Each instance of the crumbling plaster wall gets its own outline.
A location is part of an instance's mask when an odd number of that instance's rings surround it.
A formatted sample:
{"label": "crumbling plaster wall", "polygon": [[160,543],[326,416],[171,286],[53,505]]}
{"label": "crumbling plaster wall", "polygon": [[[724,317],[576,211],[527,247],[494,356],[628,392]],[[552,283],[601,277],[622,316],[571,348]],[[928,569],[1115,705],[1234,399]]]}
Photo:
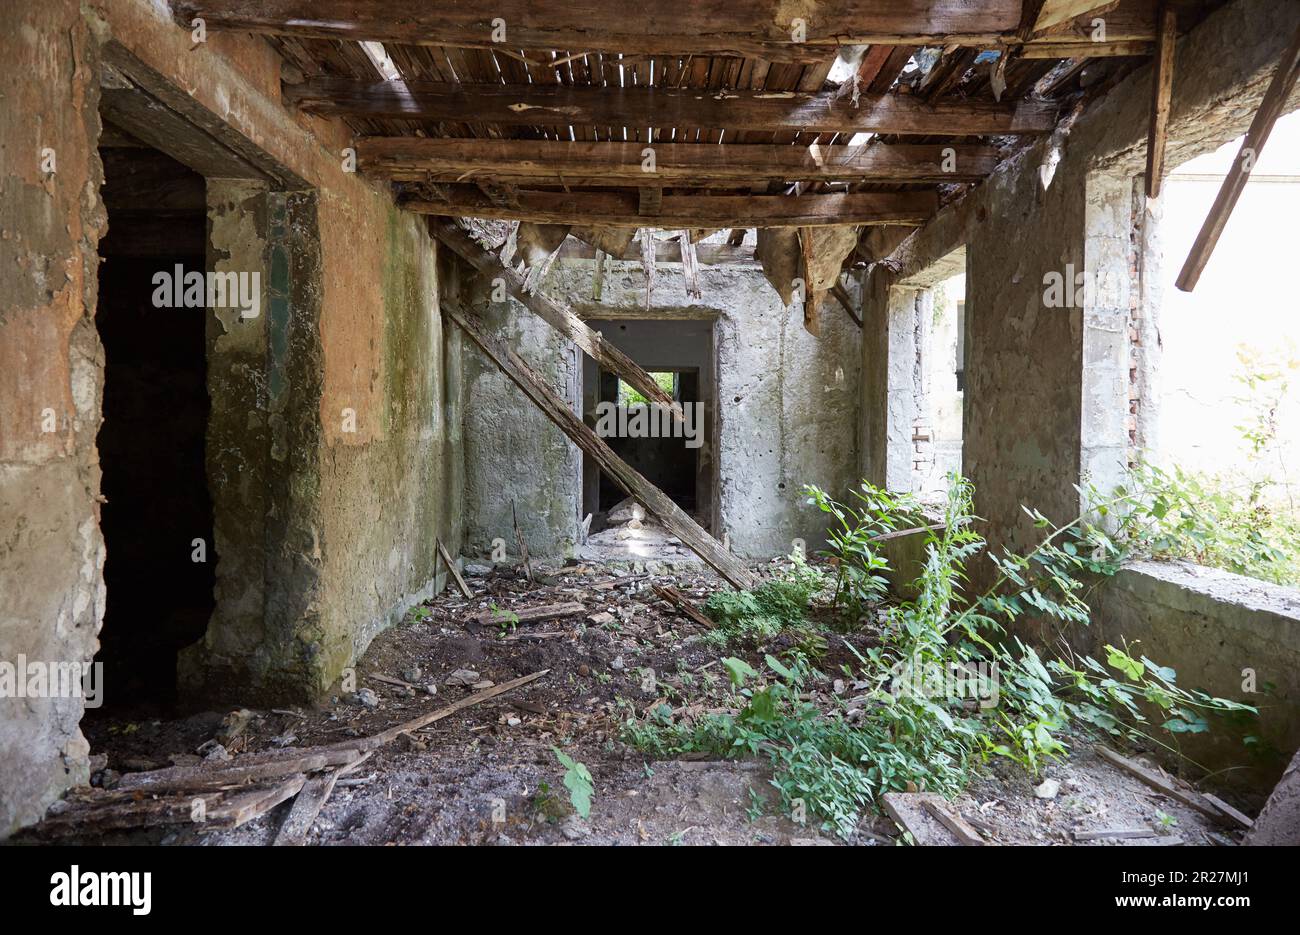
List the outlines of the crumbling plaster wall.
{"label": "crumbling plaster wall", "polygon": [[[197,46],[160,3],[149,0],[86,0],[85,4],[16,0],[0,8],[3,107],[0,111],[0,596],[0,660],[90,661],[103,612],[103,543],[98,526],[99,470],[95,445],[103,377],[102,351],[94,325],[98,239],[105,223],[97,146],[100,48],[113,41],[273,161],[305,181],[304,191],[258,194],[265,220],[212,219],[226,250],[216,262],[265,262],[263,317],[241,355],[244,381],[211,431],[224,432],[233,449],[209,458],[209,476],[224,474],[263,507],[258,535],[228,539],[224,557],[218,515],[218,608],[203,644],[184,658],[182,691],[237,695],[244,703],[311,696],[327,688],[380,629],[441,584],[432,540],[441,533],[456,551],[456,524],[443,511],[457,502],[445,489],[455,458],[448,450],[444,353],[460,353],[455,341],[444,342],[438,312],[434,245],[422,220],[395,209],[389,191],[343,170],[342,153],[352,135],[341,123],[301,116],[281,104],[278,55],[258,36],[212,33]],[[86,778],[88,750],[78,728],[84,702],[0,699],[0,835],[33,820],[67,787]],[[261,224],[253,252],[231,223]],[[244,547],[264,549],[265,563],[247,552],[223,574],[222,563]],[[45,146],[57,157],[57,173],[43,172],[40,161]],[[56,431],[40,432],[46,408],[55,412]],[[228,409],[244,399],[242,432]]]}
{"label": "crumbling plaster wall", "polygon": [[[1122,468],[1127,443],[1128,373],[1127,324],[1130,279],[1119,291],[1069,309],[1044,306],[1044,277],[1047,273],[1128,271],[1126,245],[1142,200],[1130,198],[1135,176],[1143,171],[1153,68],[1147,64],[1115,87],[1063,134],[1042,141],[932,219],[871,273],[864,316],[879,328],[902,283],[966,243],[969,252],[963,465],[976,487],[976,512],[988,521],[983,530],[995,545],[1024,546],[1034,539],[1034,529],[1019,507],[1026,503],[1058,521],[1072,520],[1081,503],[1073,485],[1090,480],[1104,487]],[[1241,0],[1214,13],[1178,42],[1167,163],[1171,167],[1244,133],[1283,49],[1300,20],[1300,5]],[[886,460],[876,441],[887,436],[888,372],[880,372],[885,338],[878,333],[864,340],[863,423],[870,441],[862,460],[872,479],[883,479]],[[1038,173],[1054,150],[1061,156],[1045,192]],[[1148,321],[1153,296],[1138,298]],[[1143,277],[1149,280],[1154,258],[1150,258]]]}
{"label": "crumbling plaster wall", "polygon": [[[0,6],[0,168],[0,660],[16,666],[20,655],[34,662],[89,663],[95,652],[104,606],[104,544],[99,528],[100,471],[95,446],[102,403],[103,351],[93,320],[97,291],[97,246],[105,218],[98,192],[103,176],[95,145],[99,134],[97,49],[75,4],[18,2]],[[37,818],[63,789],[88,779],[88,744],[79,729],[83,699],[0,698],[0,837]],[[42,149],[53,153],[55,172],[42,171]]]}
{"label": "crumbling plaster wall", "polygon": [[[577,542],[581,491],[581,453],[472,342],[462,341],[465,554],[485,559],[492,554],[495,540],[501,540],[507,555],[518,556],[513,524],[516,520],[531,557],[558,562],[571,554]],[[581,351],[511,296],[499,302],[491,301],[490,284],[478,280],[458,292],[461,306],[480,317],[489,331],[507,344],[580,414]]]}
{"label": "crumbling plaster wall", "polygon": [[[857,480],[859,330],[833,299],[827,298],[822,308],[823,334],[816,338],[804,330],[801,315],[784,307],[757,267],[701,266],[701,299],[687,298],[679,265],[659,266],[648,311],[645,306],[645,275],[637,262],[612,262],[605,274],[600,303],[592,301],[592,262],[562,260],[553,265],[542,289],[589,319],[665,317],[715,320],[718,415],[716,422],[720,523],[714,534],[739,555],[752,559],[788,554],[796,537],[815,549],[824,539],[826,521],[799,493],[803,483],[815,484],[841,495]],[[578,519],[580,459],[576,448],[530,407],[523,396],[481,362],[467,366],[466,415],[467,513],[496,518],[492,533],[510,541],[509,498],[524,501],[540,505],[545,512],[526,530],[530,551],[558,556],[572,545]],[[487,306],[488,320],[501,328],[508,320],[509,334],[527,360],[564,372],[578,362],[570,347],[560,347],[549,327],[512,301],[508,306]],[[490,531],[486,528],[469,542],[481,542]],[[521,468],[507,468],[513,458],[526,462]],[[569,460],[560,459],[556,450],[568,450]]]}

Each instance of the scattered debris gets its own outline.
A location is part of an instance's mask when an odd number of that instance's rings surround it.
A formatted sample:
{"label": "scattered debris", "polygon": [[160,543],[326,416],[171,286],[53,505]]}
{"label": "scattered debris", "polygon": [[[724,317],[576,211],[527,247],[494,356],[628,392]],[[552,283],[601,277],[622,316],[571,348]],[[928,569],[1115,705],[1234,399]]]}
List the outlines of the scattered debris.
{"label": "scattered debris", "polygon": [[1057,779],[1048,778],[1035,788],[1035,796],[1040,799],[1052,800],[1056,798],[1060,790],[1061,783]]}

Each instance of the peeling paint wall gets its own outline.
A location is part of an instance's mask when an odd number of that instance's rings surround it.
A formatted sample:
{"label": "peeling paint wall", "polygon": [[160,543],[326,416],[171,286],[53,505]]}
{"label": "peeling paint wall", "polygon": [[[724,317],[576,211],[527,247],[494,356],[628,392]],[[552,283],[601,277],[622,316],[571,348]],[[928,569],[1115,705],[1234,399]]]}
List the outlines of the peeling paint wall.
{"label": "peeling paint wall", "polygon": [[[75,4],[6,3],[0,9],[0,182],[0,662],[90,663],[104,607],[103,577],[104,545],[98,528],[100,471],[94,443],[101,416],[103,352],[93,320],[97,288],[97,246],[105,218],[97,195],[103,172],[95,148],[99,132],[97,52]],[[78,728],[84,704],[81,698],[22,698],[0,697],[0,836],[39,817],[65,787],[88,779],[88,744]],[[54,158],[54,172],[42,171],[42,149]]]}
{"label": "peeling paint wall", "polygon": [[[397,210],[387,189],[343,171],[341,151],[352,137],[341,123],[298,115],[280,102],[279,58],[260,36],[215,33],[196,46],[163,4],[146,0],[87,0],[83,4],[18,0],[0,6],[0,96],[0,399],[0,660],[90,661],[103,613],[103,542],[98,525],[99,470],[94,442],[99,423],[104,360],[94,321],[98,240],[106,218],[99,196],[99,55],[104,42],[123,48],[239,139],[308,185],[303,191],[272,191],[243,181],[209,181],[209,268],[263,272],[262,317],[239,323],[222,309],[210,314],[208,473],[216,510],[217,608],[204,639],[181,656],[181,693],[259,702],[307,698],[326,689],[377,633],[446,581],[436,567],[435,537],[458,551],[457,427],[448,428],[446,406],[459,406],[459,341],[443,337],[437,303],[437,254],[422,219]],[[36,818],[65,788],[86,778],[88,749],[78,729],[84,702],[0,698],[0,836]],[[57,173],[41,170],[43,147],[55,150]],[[50,410],[55,430],[43,431]]]}
{"label": "peeling paint wall", "polygon": [[[819,546],[826,528],[824,516],[804,502],[801,485],[816,484],[839,495],[858,480],[859,329],[832,299],[824,302],[821,338],[806,333],[800,313],[784,307],[759,270],[721,266],[700,267],[701,300],[688,299],[679,266],[662,266],[657,270],[650,311],[645,310],[645,277],[638,263],[612,262],[605,275],[600,303],[592,301],[592,262],[559,261],[552,268],[542,289],[587,318],[703,318],[716,320],[719,488],[720,522],[715,534],[740,555],[757,559],[790,553],[793,538],[804,538],[811,549]],[[512,543],[509,508],[511,495],[520,502],[520,519],[531,552],[559,558],[573,546],[581,500],[579,452],[487,362],[474,352],[466,366],[466,511],[472,527],[467,540],[476,551],[497,535]],[[529,362],[540,366],[559,389],[568,385],[576,351],[512,299],[506,306],[477,305]],[[526,522],[523,503],[531,504]]]}

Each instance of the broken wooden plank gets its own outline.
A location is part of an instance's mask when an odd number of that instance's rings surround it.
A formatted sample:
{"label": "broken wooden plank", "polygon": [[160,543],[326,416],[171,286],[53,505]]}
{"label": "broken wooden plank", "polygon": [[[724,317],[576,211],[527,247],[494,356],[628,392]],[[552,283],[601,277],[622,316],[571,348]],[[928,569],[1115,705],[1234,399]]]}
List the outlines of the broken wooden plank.
{"label": "broken wooden plank", "polygon": [[986,843],[976,830],[972,827],[958,814],[950,810],[947,803],[937,797],[925,799],[922,804],[944,827],[958,839],[959,843],[965,846],[982,846]]}
{"label": "broken wooden plank", "polygon": [[831,289],[831,294],[836,298],[838,302],[844,310],[855,323],[860,330],[863,326],[862,320],[859,316],[853,309],[851,299],[847,291],[842,284],[836,283]]}
{"label": "broken wooden plank", "polygon": [[436,546],[438,553],[447,567],[451,576],[462,594],[467,598],[473,598],[473,593],[468,586],[445,547],[440,539],[436,539]]}
{"label": "broken wooden plank", "polygon": [[526,578],[531,584],[534,579],[528,549],[518,522],[515,503],[512,499],[512,519],[514,535],[520,558],[521,563],[524,567]]}
{"label": "broken wooden plank", "polygon": [[223,797],[215,806],[207,810],[204,819],[198,826],[203,829],[233,829],[265,814],[299,793],[306,782],[306,775],[299,773],[285,778],[271,786],[237,793]]}
{"label": "broken wooden plank", "polygon": [[404,733],[409,733],[429,725],[458,712],[527,684],[548,674],[551,669],[544,669],[537,672],[508,681],[483,690],[437,710],[407,721],[374,735],[338,744],[335,748],[360,753],[374,750],[395,740]]}
{"label": "broken wooden plank", "polygon": [[701,611],[675,587],[667,585],[653,585],[654,593],[674,606],[693,621],[706,629],[711,629],[715,628],[715,623]]}
{"label": "broken wooden plank", "polygon": [[1167,131],[1172,99],[1173,74],[1177,21],[1176,11],[1168,0],[1161,0],[1159,24],[1158,53],[1154,64],[1153,93],[1147,148],[1146,179],[1146,196],[1153,199],[1159,197],[1164,175],[1164,158],[1167,140]]}
{"label": "broken wooden plank", "polygon": [[1098,745],[1094,747],[1098,755],[1113,765],[1129,773],[1154,790],[1222,824],[1235,826],[1237,822],[1234,818],[1216,806],[1203,795],[1189,787],[1185,788],[1175,782],[1137,762],[1125,757],[1106,747]]}
{"label": "broken wooden plank", "polygon": [[762,181],[816,181],[947,182],[979,180],[997,167],[998,153],[994,147],[979,145],[898,144],[799,146],[767,144],[704,146],[692,143],[655,143],[652,148],[656,160],[648,171],[644,154],[647,144],[609,141],[459,139],[408,137],[365,137],[356,142],[359,170],[369,175],[399,181],[462,181],[484,178],[524,185],[632,185],[654,189],[671,183],[697,185],[714,181],[746,186]]}
{"label": "broken wooden plank", "polygon": [[123,774],[115,789],[120,790],[137,790],[153,794],[175,791],[214,791],[248,784],[273,780],[295,773],[308,773],[333,766],[345,765],[356,759],[357,755],[336,747],[317,747],[260,754],[246,754],[225,763],[207,763],[195,766],[178,766],[155,770]]}
{"label": "broken wooden plank", "polygon": [[408,81],[371,82],[339,77],[318,77],[284,89],[285,98],[306,112],[321,116],[402,119],[436,122],[477,122],[513,126],[705,126],[741,130],[962,136],[1038,135],[1052,131],[1058,109],[1054,103],[941,100],[927,102],[904,95],[868,92],[858,95],[856,106],[851,96],[832,92],[776,91],[729,89],[722,95],[690,88],[544,85],[503,85]]}
{"label": "broken wooden plank", "polygon": [[[932,191],[911,191],[786,195],[711,194],[703,195],[664,194],[653,226],[664,229],[738,226],[764,228],[819,226],[920,224],[938,209],[938,195]],[[442,199],[408,198],[401,201],[402,207],[413,212],[439,216],[515,220],[552,224],[582,224],[644,228],[648,224],[635,191],[559,191],[519,190],[516,204],[495,204],[473,185],[447,185]]]}
{"label": "broken wooden plank", "polygon": [[684,419],[680,406],[654,380],[648,373],[623,352],[590,328],[568,308],[542,294],[526,292],[524,279],[515,271],[504,266],[498,258],[477,244],[464,229],[449,221],[431,222],[431,230],[435,237],[484,275],[500,279],[510,294],[590,356],[603,369],[617,375],[651,401],[668,407],[677,419]]}
{"label": "broken wooden plank", "polygon": [[367,752],[350,764],[309,779],[298,794],[290,811],[273,842],[273,846],[303,846],[311,828],[331,794],[339,778],[354,770],[373,754]]}
{"label": "broken wooden plank", "polygon": [[696,300],[702,299],[702,292],[699,281],[699,265],[696,251],[698,246],[692,239],[689,231],[682,231],[679,237],[680,249],[682,260],[684,289],[687,297]]}
{"label": "broken wooden plank", "polygon": [[1178,289],[1189,292],[1194,289],[1222,233],[1277,120],[1300,76],[1300,28],[1297,28],[1289,46],[1281,58],[1276,72],[1263,98],[1231,168],[1176,280]]}
{"label": "broken wooden plank", "polygon": [[585,613],[586,609],[583,604],[576,602],[561,603],[519,608],[502,608],[480,612],[471,618],[476,623],[480,625],[525,624],[543,622]]}
{"label": "broken wooden plank", "polygon": [[1120,840],[1153,838],[1157,836],[1157,832],[1149,828],[1114,828],[1091,831],[1076,831],[1071,835],[1076,842],[1085,842],[1097,840],[1114,839]]}
{"label": "broken wooden plank", "polygon": [[[803,323],[806,331],[816,337],[820,335],[820,294],[815,284],[814,266],[816,262],[816,250],[814,242],[814,229],[804,228],[799,231],[800,260],[799,267],[803,285],[801,289],[803,309]],[[856,230],[853,236],[853,244],[856,244]]]}
{"label": "broken wooden plank", "polygon": [[567,403],[513,351],[485,331],[480,323],[466,314],[454,302],[443,300],[443,310],[532,402],[580,448],[594,459],[612,480],[732,585],[740,589],[750,589],[757,584],[753,574],[668,497],[616,455],[606,442],[572,412]]}
{"label": "broken wooden plank", "polygon": [[106,832],[161,825],[191,824],[197,815],[203,814],[221,800],[222,792],[174,794],[160,797],[143,796],[139,793],[119,795],[114,791],[94,789],[95,794],[73,801],[70,793],[68,807],[60,813],[47,816],[31,830],[34,835],[41,839],[87,836],[92,837]]}
{"label": "broken wooden plank", "polygon": [[1203,797],[1212,805],[1221,811],[1234,823],[1244,830],[1250,829],[1254,823],[1252,819],[1236,808],[1218,797],[1210,793],[1202,793]]}
{"label": "broken wooden plank", "polygon": [[907,793],[889,792],[881,796],[881,805],[888,816],[903,830],[909,833],[914,844],[918,846],[961,846],[962,842],[953,832],[930,811],[926,804],[927,800],[940,798],[932,793]]}

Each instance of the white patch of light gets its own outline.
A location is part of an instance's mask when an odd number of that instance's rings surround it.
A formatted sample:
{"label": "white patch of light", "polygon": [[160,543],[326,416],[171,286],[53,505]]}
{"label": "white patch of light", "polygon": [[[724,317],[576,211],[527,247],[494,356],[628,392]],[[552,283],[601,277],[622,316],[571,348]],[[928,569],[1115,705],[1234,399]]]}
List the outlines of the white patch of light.
{"label": "white patch of light", "polygon": [[398,80],[403,77],[392,61],[382,43],[373,41],[364,41],[359,43],[368,57],[383,77],[388,80]]}

